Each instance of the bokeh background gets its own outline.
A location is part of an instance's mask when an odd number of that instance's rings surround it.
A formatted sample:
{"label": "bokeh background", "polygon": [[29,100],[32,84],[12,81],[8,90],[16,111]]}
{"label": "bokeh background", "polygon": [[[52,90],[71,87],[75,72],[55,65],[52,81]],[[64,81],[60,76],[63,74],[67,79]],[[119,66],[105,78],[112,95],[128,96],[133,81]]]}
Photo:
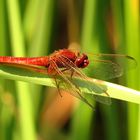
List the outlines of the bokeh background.
{"label": "bokeh background", "polygon": [[[66,48],[72,43],[75,42],[81,46],[81,50],[90,52],[91,53],[116,53],[127,54],[133,56],[139,64],[140,54],[140,0],[58,0],[60,1],[52,0],[0,0],[0,56],[42,56],[47,55],[55,50]],[[82,102],[66,93],[62,98],[58,95],[56,89],[52,89],[48,87],[25,83],[23,82],[17,82],[0,78],[0,139],[5,140],[78,140],[140,140],[140,107],[139,105],[112,99],[112,104],[108,106],[101,104],[95,102],[95,110],[93,110]],[[139,90],[140,88],[140,75],[139,66],[134,70],[130,71],[121,78],[111,81]],[[87,74],[92,76],[92,72]]]}

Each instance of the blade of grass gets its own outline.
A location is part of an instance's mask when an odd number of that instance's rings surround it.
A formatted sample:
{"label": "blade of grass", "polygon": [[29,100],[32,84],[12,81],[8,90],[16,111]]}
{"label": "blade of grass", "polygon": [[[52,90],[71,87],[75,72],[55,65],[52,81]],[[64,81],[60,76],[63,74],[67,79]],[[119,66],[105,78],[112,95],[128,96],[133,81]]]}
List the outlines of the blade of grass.
{"label": "blade of grass", "polygon": [[[32,24],[32,29],[34,26],[34,30],[32,30],[32,38],[29,43],[30,44],[30,48],[28,50],[28,55],[33,56],[39,56],[41,52],[41,55],[46,55],[46,53],[49,48],[51,35],[52,23],[53,19],[54,1],[50,0],[42,0],[41,4],[39,1],[39,4],[35,11],[37,16],[35,17],[34,18],[34,13],[30,15],[33,15],[33,22],[31,16],[28,16],[28,12],[31,13],[32,11],[32,7],[29,7],[26,12],[27,13],[24,18],[25,22],[24,20],[26,27],[29,22],[33,23]],[[29,30],[26,30],[27,34],[31,33],[30,32],[30,28]],[[29,37],[28,38],[29,40]]]}
{"label": "blade of grass", "polygon": [[[133,56],[138,60],[140,59],[139,54],[140,51],[139,46],[140,46],[139,39],[139,19],[139,6],[138,1],[125,0],[124,3],[124,7],[125,25],[125,33],[126,41],[125,39],[126,47],[126,52]],[[136,105],[132,104],[128,104],[128,130],[129,140],[133,140],[137,139],[140,131],[140,125],[138,122],[140,122],[140,116],[138,116],[138,113],[140,109]],[[139,89],[139,82],[140,76],[139,69],[137,69],[136,68],[135,73],[129,72],[129,74],[127,77],[127,85],[136,89]],[[137,125],[139,124],[139,126]]]}
{"label": "blade of grass", "polygon": [[42,4],[39,4],[43,2],[41,0],[41,2],[38,0],[29,0],[26,5],[27,5],[24,13],[23,22],[24,29],[25,33],[25,37],[26,37],[28,42],[32,42],[31,41],[33,37],[35,28],[36,21],[36,19],[37,21],[36,16],[40,14],[37,13],[40,12],[39,9],[40,5]]}
{"label": "blade of grass", "polygon": [[113,12],[113,20],[115,28],[115,34],[116,40],[116,44],[115,44],[118,49],[117,51],[118,53],[120,49],[122,54],[122,51],[124,54],[124,48],[125,50],[124,45],[125,47],[125,43],[124,39],[125,41],[124,28],[124,21],[123,12],[123,8],[122,3],[124,3],[120,0],[113,0],[115,1],[111,1],[111,4]]}
{"label": "blade of grass", "polygon": [[[87,108],[87,106],[81,103],[77,110],[77,112],[84,114],[85,115],[80,115],[80,120],[77,113],[73,116],[72,128],[71,129],[73,130],[71,134],[72,139],[74,139],[76,140],[77,138],[82,140],[87,139],[87,140],[90,139],[90,135],[91,123],[92,120],[94,115],[93,111]],[[81,38],[81,45],[83,49],[84,50],[91,49],[92,47],[93,38],[93,34],[95,26],[94,27],[95,17],[96,5],[96,1],[85,1],[84,6],[83,17],[82,21]]]}
{"label": "blade of grass", "polygon": [[86,1],[85,4],[83,16],[82,28],[81,39],[81,47],[82,45],[83,49],[87,49],[87,45],[88,47],[89,48],[94,48],[92,47],[91,47],[93,42],[93,33],[95,32],[94,30],[95,26],[95,22],[96,6],[96,2],[94,1]]}
{"label": "blade of grass", "polygon": [[[92,124],[91,126],[91,124],[93,117],[91,108],[83,103],[83,104],[81,103],[79,107],[76,109],[75,109],[73,114],[74,116],[72,120],[71,132],[70,139],[74,140],[81,139],[79,140],[84,140],[86,137],[86,139],[90,139],[91,135],[90,132]],[[86,115],[85,113],[86,111]],[[86,129],[86,133],[85,131]],[[84,135],[84,139],[83,137]],[[80,135],[81,134],[83,135]]]}
{"label": "blade of grass", "polygon": [[[112,51],[115,47],[116,44],[115,39],[116,37],[114,33],[114,27],[116,30],[116,27],[112,18],[112,10],[110,6],[110,2],[108,0],[107,2],[103,1],[98,1],[97,5],[96,26],[96,31],[98,42],[98,49],[100,49],[101,50],[97,52],[100,53],[112,53]],[[106,139],[110,140],[115,139],[117,140],[118,139],[121,137],[120,134],[121,131],[119,127],[118,126],[119,119],[116,115],[118,110],[118,106],[115,101],[115,103],[109,108],[105,107],[104,105],[100,105],[99,107],[102,116],[101,116],[104,121],[103,122],[103,129],[105,133]],[[107,71],[107,69],[103,69],[106,71]],[[93,72],[94,74],[94,70],[93,68]],[[95,46],[94,43],[93,46]],[[115,111],[116,113],[116,114],[114,113]],[[110,1],[113,2],[115,1]],[[115,105],[116,103],[116,107]]]}
{"label": "blade of grass", "polygon": [[0,54],[3,55],[4,55],[6,51],[6,46],[5,48],[6,44],[6,42],[5,39],[6,35],[5,32],[6,34],[5,27],[6,27],[5,24],[5,18],[3,17],[7,16],[5,14],[4,1],[2,1],[4,0],[0,1],[0,22],[1,20],[0,29],[0,47],[1,45]]}
{"label": "blade of grass", "polygon": [[[85,46],[85,51],[90,50],[90,52],[96,53],[100,53],[99,50],[99,49],[104,52],[108,51],[107,52],[107,54],[110,50],[108,40],[107,38],[106,19],[105,20],[108,11],[109,3],[110,2],[103,2],[99,1],[99,2],[92,3],[88,8],[86,15],[86,17],[83,23],[83,27],[84,29],[82,33],[82,45],[84,45],[83,48],[83,50]],[[117,127],[118,118],[116,117],[113,118],[115,119],[109,120],[107,116],[108,115],[104,116],[103,117],[105,122],[106,120],[107,127],[105,124],[105,129],[104,127],[106,133],[107,139],[114,139],[114,136],[118,136],[116,139],[119,137],[118,129],[120,128],[115,127],[116,125]],[[112,118],[114,114],[110,112],[112,111],[110,110],[108,110],[101,106],[100,110],[107,113],[105,114],[109,114],[109,117]],[[92,71],[92,67],[90,72],[92,75],[91,71],[93,72],[94,70]],[[92,7],[92,9],[90,12],[90,7]],[[117,108],[113,108],[114,106],[112,108],[112,110]],[[112,125],[113,123],[114,125],[114,127],[113,128]],[[114,133],[110,133],[110,131],[112,132]]]}
{"label": "blade of grass", "polygon": [[[117,119],[120,117],[120,114],[117,113],[121,110],[118,108],[118,104],[115,104],[117,103],[113,100],[111,105],[110,106],[106,106],[101,104],[99,105],[101,114],[102,114],[104,122],[103,120],[103,126],[105,127],[104,130],[105,134],[104,134],[107,139],[108,140],[120,140],[121,138],[120,131],[122,130],[118,128],[120,128],[120,124],[119,121],[121,120]],[[113,130],[115,129],[116,131]],[[105,117],[105,121],[104,119]]]}
{"label": "blade of grass", "polygon": [[[123,36],[124,36],[123,24],[123,20],[122,11],[123,11],[122,6],[122,1],[120,0],[113,0],[115,1],[110,1],[111,3],[111,5],[107,11],[107,16],[110,16],[108,17],[106,22],[111,26],[107,28],[108,31],[111,30],[111,33],[108,34],[109,39],[111,47],[109,51],[112,52],[111,49],[114,49],[114,51],[117,47],[116,54],[118,51],[119,46],[122,51],[124,44],[124,40]],[[105,130],[105,134],[108,140],[116,139],[117,140],[121,138],[121,133],[126,134],[125,132],[126,132],[121,126],[121,128],[119,127],[120,123],[120,115],[122,115],[123,114],[118,114],[118,108],[120,105],[115,102],[114,102],[112,106],[110,108],[106,108],[106,107],[102,105],[101,107],[101,111],[104,117],[102,118],[105,120],[104,123]],[[105,37],[104,36],[102,37],[104,38],[99,41],[103,43],[104,44],[106,44],[104,40]],[[126,121],[123,121],[124,125],[126,124]],[[121,112],[123,113],[126,111],[124,110]],[[108,11],[109,9],[110,13],[108,13]],[[107,32],[106,32],[105,36],[106,36]],[[109,46],[108,44],[107,47]],[[111,42],[112,40],[112,44]],[[104,45],[103,47],[105,47]]]}
{"label": "blade of grass", "polygon": [[[24,19],[24,28],[27,35],[28,45],[29,43],[28,52],[28,56],[42,56],[48,54],[50,47],[50,41],[52,29],[53,21],[53,15],[54,5],[54,1],[50,0],[42,0],[42,2],[40,2],[40,0],[33,1],[35,0],[30,0],[32,1],[29,1],[25,14]],[[41,101],[42,94],[40,94],[42,90],[42,86],[32,85],[34,84],[30,85],[31,89],[32,96],[34,97],[35,113],[38,118],[37,114],[40,109],[39,110],[39,106]],[[38,20],[39,19],[41,20]]]}
{"label": "blade of grass", "polygon": [[[30,140],[35,140],[36,138],[35,127],[33,122],[34,122],[32,111],[33,111],[33,106],[31,105],[31,101],[29,89],[28,85],[24,83],[18,82],[16,82],[16,86],[18,98],[19,103],[20,119],[21,130],[22,138],[20,139],[26,140],[30,138]],[[20,16],[19,5],[17,0],[9,0],[11,1],[7,1],[8,12],[10,27],[11,35],[12,49],[13,55],[18,56],[24,56],[25,54],[25,47],[23,34],[22,29]]]}
{"label": "blade of grass", "polygon": [[[11,100],[9,100],[13,98],[13,95],[9,94],[8,93],[6,90],[6,85],[8,85],[7,81],[3,79],[0,79],[0,121],[1,125],[0,126],[0,139],[6,140],[11,138],[12,136],[13,129],[10,128],[13,123],[13,109],[11,105]],[[7,26],[6,20],[7,18],[6,11],[5,2],[6,1],[2,0],[0,2],[0,22],[1,20],[0,27],[0,55],[6,55],[6,54],[8,51],[9,47],[6,45],[9,43],[7,35],[8,35],[8,32],[6,32]],[[8,86],[9,87],[12,85]],[[13,126],[11,127],[13,128]]]}
{"label": "blade of grass", "polygon": [[[96,89],[96,85],[94,83],[104,86],[105,90],[107,87],[107,92],[108,92],[111,98],[119,99],[122,100],[135,103],[140,104],[140,92],[123,86],[107,82],[94,79],[90,79],[94,81],[93,82],[81,80],[76,78],[74,78],[74,82],[80,87],[81,91],[89,94],[93,94],[90,89],[94,89],[97,93],[93,93],[99,95],[99,93],[98,89]],[[54,87],[55,85],[52,80],[51,78],[50,78],[46,75],[39,74],[35,72],[34,73],[23,69],[18,68],[14,68],[10,67],[6,68],[8,66],[0,66],[0,76],[7,79],[19,80],[20,81],[30,82],[38,84],[43,85]],[[100,94],[101,96],[105,96],[101,94]],[[84,88],[83,86],[84,84]]]}

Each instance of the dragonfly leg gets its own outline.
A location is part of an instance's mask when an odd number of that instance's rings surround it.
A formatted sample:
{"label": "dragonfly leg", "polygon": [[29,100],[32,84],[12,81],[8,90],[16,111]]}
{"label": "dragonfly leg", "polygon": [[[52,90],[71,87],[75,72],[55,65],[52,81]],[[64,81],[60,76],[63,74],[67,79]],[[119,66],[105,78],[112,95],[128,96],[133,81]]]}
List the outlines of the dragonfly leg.
{"label": "dragonfly leg", "polygon": [[57,89],[60,96],[62,97],[61,91],[60,90],[60,86],[58,85],[60,85],[56,79],[57,78],[54,78]]}
{"label": "dragonfly leg", "polygon": [[64,72],[70,69],[66,68],[62,70],[60,71],[62,72]]}
{"label": "dragonfly leg", "polygon": [[74,70],[71,70],[71,80],[74,74]]}

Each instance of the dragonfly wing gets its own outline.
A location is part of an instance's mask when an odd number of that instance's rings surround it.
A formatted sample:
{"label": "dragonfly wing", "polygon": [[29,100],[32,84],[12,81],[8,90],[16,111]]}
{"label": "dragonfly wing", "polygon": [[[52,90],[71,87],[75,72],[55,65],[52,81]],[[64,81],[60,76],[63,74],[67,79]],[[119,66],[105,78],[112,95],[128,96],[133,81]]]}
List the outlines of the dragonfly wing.
{"label": "dragonfly wing", "polygon": [[92,73],[92,76],[95,78],[105,80],[114,78],[119,77],[125,72],[126,72],[130,69],[135,68],[137,64],[135,59],[133,57],[125,55],[117,54],[95,54],[93,55],[89,55],[89,59],[90,61],[89,68],[91,69],[85,68],[90,73]]}
{"label": "dragonfly wing", "polygon": [[[82,79],[82,83],[86,82],[84,83],[86,84],[80,85],[80,87],[83,87],[84,89],[84,85],[86,89],[87,87],[89,91],[90,90],[92,94],[85,93],[81,92],[79,92],[81,96],[88,100],[90,103],[92,99],[92,103],[93,103],[93,99],[94,99],[99,102],[102,103],[106,104],[110,104],[111,102],[111,100],[107,92],[107,89],[102,86],[97,84],[93,81],[89,80],[91,79],[89,78],[78,68],[77,67],[73,62],[64,56],[59,56],[58,60],[59,59],[63,64],[65,68],[66,66],[67,70],[71,73],[72,72],[74,72],[74,76],[76,73],[76,77],[79,77],[77,78]],[[77,87],[79,87],[78,83],[79,84],[81,82],[74,83],[74,82],[71,77],[67,77],[70,79],[68,79],[71,83],[72,84],[76,86]],[[106,96],[106,98],[99,95],[100,96],[96,95],[99,94],[97,93],[102,94],[104,93]],[[90,85],[87,84],[90,83]],[[64,72],[63,74],[65,75]],[[71,75],[70,73],[69,75]],[[91,85],[92,83],[92,87]],[[91,98],[88,98],[89,97]]]}
{"label": "dragonfly wing", "polygon": [[89,66],[93,68],[91,69],[86,70],[89,71],[86,73],[92,73],[92,77],[97,78],[95,79],[100,79],[105,80],[114,78],[119,77],[123,74],[123,70],[121,66],[119,64],[115,63],[112,63],[114,62],[108,60],[104,61],[102,61],[94,60],[94,61],[93,65],[92,62]]}
{"label": "dragonfly wing", "polygon": [[50,62],[50,67],[54,68],[54,69],[57,73],[59,76],[58,78],[57,76],[57,80],[56,78],[58,85],[59,83],[59,88],[61,88],[61,89],[66,91],[72,95],[76,97],[84,102],[92,108],[94,108],[93,103],[92,101],[92,103],[87,100],[82,94],[81,96],[81,92],[78,86],[72,82],[72,79],[71,79],[64,74],[58,67],[54,61],[52,60],[51,64]]}

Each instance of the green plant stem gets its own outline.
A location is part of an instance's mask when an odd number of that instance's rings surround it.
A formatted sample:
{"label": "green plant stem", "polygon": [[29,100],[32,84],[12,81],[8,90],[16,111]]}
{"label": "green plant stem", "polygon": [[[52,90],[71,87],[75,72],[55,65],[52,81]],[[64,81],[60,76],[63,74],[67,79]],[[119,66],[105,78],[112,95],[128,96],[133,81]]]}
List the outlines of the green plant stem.
{"label": "green plant stem", "polygon": [[[43,56],[47,54],[48,54],[50,47],[50,40],[52,31],[53,19],[54,1],[52,0],[42,0],[42,2],[39,1],[41,0],[30,0],[28,3],[25,13],[24,20],[24,27],[26,34],[26,35],[28,42],[28,51],[27,56],[33,56],[31,57],[38,56]],[[34,104],[34,108],[35,116],[38,117],[38,115],[37,115],[39,110],[41,98],[42,98],[42,94],[40,94],[42,90],[42,86],[30,84],[31,93],[33,98]],[[41,20],[38,20],[39,19]]]}
{"label": "green plant stem", "polygon": [[[140,59],[140,54],[139,56],[140,48],[140,35],[139,24],[140,26],[139,19],[140,15],[139,14],[139,6],[138,1],[125,0],[124,3],[124,10],[125,28],[125,42],[126,50],[127,54],[129,54],[133,56],[138,60]],[[140,109],[136,105],[132,104],[128,104],[128,136],[129,140],[139,140],[140,124],[140,118],[139,113],[138,113]],[[129,72],[127,77],[127,84],[128,86],[133,88],[138,89],[140,88],[140,83],[139,85],[140,78],[139,65],[138,68],[134,71],[136,72]]]}
{"label": "green plant stem", "polygon": [[[90,139],[90,135],[91,125],[92,119],[94,119],[94,112],[92,110],[88,109],[86,105],[81,103],[77,109],[78,115],[77,113],[73,115],[72,130],[73,130],[71,135],[73,140],[79,139],[81,140],[88,139],[86,140]],[[93,38],[93,34],[95,30],[95,19],[96,5],[96,1],[88,0],[90,1],[85,1],[84,6],[84,10],[82,22],[81,37],[81,46],[84,52],[86,50],[91,50],[92,48],[93,39],[95,36]],[[79,119],[78,113],[79,114],[81,114]],[[75,125],[78,124],[78,126]],[[93,102],[94,104],[94,101]],[[83,114],[85,115],[82,115]]]}
{"label": "green plant stem", "polygon": [[[16,86],[18,98],[19,105],[20,119],[21,134],[22,138],[20,139],[25,140],[29,139],[31,140],[35,140],[36,138],[35,128],[34,124],[33,113],[32,111],[33,107],[31,104],[31,99],[29,89],[27,84],[22,82],[16,82]],[[18,1],[16,0],[8,0],[7,2],[8,12],[10,27],[11,35],[12,49],[13,55],[18,56],[24,56],[25,54],[25,47],[23,35],[21,23],[21,19],[19,9]]]}

